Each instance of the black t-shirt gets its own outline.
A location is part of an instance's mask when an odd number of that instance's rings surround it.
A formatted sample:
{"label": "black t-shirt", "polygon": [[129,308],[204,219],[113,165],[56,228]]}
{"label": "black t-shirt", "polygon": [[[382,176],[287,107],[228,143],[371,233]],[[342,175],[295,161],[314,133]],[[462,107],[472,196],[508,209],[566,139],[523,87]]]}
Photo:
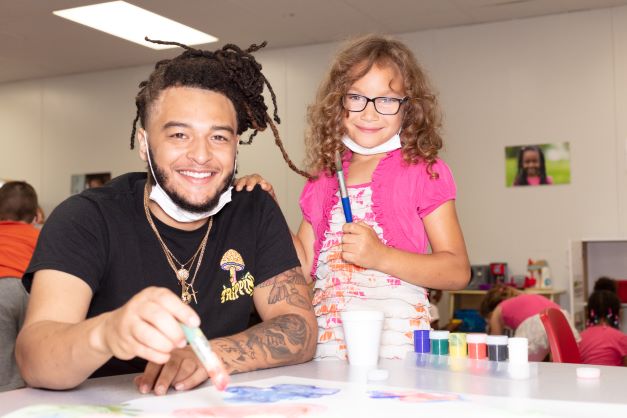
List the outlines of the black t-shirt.
{"label": "black t-shirt", "polygon": [[[143,193],[146,180],[146,173],[131,173],[116,178],[104,187],[87,190],[64,201],[53,211],[42,230],[35,252],[23,280],[25,286],[30,291],[34,272],[44,269],[59,270],[81,278],[92,288],[93,295],[87,316],[89,318],[120,307],[141,290],[150,286],[167,287],[180,296],[181,288],[154,232],[147,221],[143,205]],[[201,328],[209,339],[234,334],[246,329],[253,304],[252,291],[254,286],[299,264],[287,224],[278,206],[268,194],[257,187],[251,192],[233,192],[232,199],[214,218],[203,259],[194,283],[198,303],[191,302],[190,306],[197,311],[201,319]],[[153,216],[154,223],[167,246],[179,261],[184,262],[192,257],[206,233],[207,224],[194,231],[183,231],[166,225]],[[142,372],[146,362],[138,358],[125,362],[114,357],[94,373],[91,377]],[[236,258],[236,263],[225,261],[225,253],[228,258]],[[231,277],[235,278],[235,284],[231,285]],[[192,268],[189,283],[194,272]]]}

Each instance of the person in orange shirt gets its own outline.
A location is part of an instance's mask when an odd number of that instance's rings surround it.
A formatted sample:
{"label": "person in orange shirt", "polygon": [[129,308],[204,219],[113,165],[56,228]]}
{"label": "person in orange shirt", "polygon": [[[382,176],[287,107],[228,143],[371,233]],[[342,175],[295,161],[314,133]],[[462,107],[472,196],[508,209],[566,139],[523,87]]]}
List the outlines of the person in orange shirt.
{"label": "person in orange shirt", "polygon": [[32,186],[25,182],[14,181],[5,183],[0,189],[0,342],[0,391],[13,389],[24,385],[15,362],[14,349],[17,335],[23,323],[28,299],[28,295],[21,283],[21,278],[29,263],[35,248],[40,230],[33,225],[37,215],[38,202],[36,193]]}

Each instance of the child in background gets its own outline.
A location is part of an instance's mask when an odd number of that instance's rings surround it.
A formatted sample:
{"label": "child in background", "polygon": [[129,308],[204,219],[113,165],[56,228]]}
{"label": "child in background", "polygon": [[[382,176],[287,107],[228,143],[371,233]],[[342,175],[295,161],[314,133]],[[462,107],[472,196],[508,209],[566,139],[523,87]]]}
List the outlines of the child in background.
{"label": "child in background", "polygon": [[582,362],[588,364],[619,366],[627,366],[627,336],[619,330],[620,308],[620,301],[615,293],[609,290],[597,290],[590,295],[587,308],[588,326],[581,334],[581,340],[579,347]]}
{"label": "child in background", "polygon": [[31,259],[39,234],[39,230],[33,226],[36,218],[38,205],[36,192],[29,184],[24,182],[13,181],[5,183],[0,188],[0,342],[0,391],[13,389],[24,385],[16,365],[14,357],[14,348],[17,335],[23,323],[28,297],[26,292],[21,283],[21,278]]}
{"label": "child in background", "polygon": [[552,177],[547,175],[546,170],[544,153],[539,146],[525,146],[520,149],[518,156],[518,171],[513,184],[514,186],[548,184],[553,184],[553,180]]}
{"label": "child in background", "polygon": [[594,289],[593,290],[594,292],[602,290],[606,290],[612,292],[616,294],[617,292],[617,285],[615,280],[605,276],[602,276],[597,279],[594,285]]}
{"label": "child in background", "polygon": [[[560,306],[541,295],[525,293],[510,286],[502,285],[496,285],[489,290],[485,296],[480,307],[480,314],[487,320],[490,334],[495,335],[504,334],[506,327],[513,331],[515,337],[528,337],[529,345],[528,357],[530,361],[542,361],[548,354],[550,350],[545,329],[539,316],[540,312],[547,308],[556,308],[561,310]],[[579,341],[579,334],[571,323],[575,339]],[[566,318],[570,318],[568,314],[564,311]]]}
{"label": "child in background", "polygon": [[[439,106],[424,74],[410,49],[400,42],[384,37],[370,35],[354,41],[337,55],[308,113],[309,130],[306,139],[308,170],[319,177],[307,182],[300,198],[303,221],[294,239],[304,271],[315,278],[314,306],[319,328],[316,358],[347,358],[340,313],[347,310],[371,309],[383,311],[385,315],[380,353],[383,358],[402,358],[413,349],[413,330],[430,329],[429,304],[426,288],[460,289],[466,286],[471,273],[464,241],[455,208],[456,188],[450,168],[436,156],[442,145]],[[339,197],[335,152],[341,153],[354,222],[346,223]],[[272,193],[272,187],[257,175],[239,180],[235,189],[251,188],[258,183]]]}

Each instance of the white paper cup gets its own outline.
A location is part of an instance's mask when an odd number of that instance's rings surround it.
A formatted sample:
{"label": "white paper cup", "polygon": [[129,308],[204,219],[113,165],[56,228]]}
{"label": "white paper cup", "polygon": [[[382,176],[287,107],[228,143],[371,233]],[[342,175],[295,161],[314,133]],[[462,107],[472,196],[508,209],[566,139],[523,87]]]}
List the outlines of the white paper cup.
{"label": "white paper cup", "polygon": [[380,342],[384,316],[383,312],[371,310],[341,311],[341,319],[343,324],[344,336],[347,348],[349,363],[355,366],[376,366],[378,362]]}

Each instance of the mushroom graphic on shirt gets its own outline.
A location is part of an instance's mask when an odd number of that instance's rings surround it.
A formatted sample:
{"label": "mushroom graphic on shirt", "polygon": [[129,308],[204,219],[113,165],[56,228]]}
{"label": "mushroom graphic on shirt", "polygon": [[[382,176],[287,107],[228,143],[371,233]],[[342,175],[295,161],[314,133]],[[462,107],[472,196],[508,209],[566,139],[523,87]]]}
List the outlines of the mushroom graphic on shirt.
{"label": "mushroom graphic on shirt", "polygon": [[244,266],[244,262],[240,254],[236,251],[230,248],[223,256],[220,262],[221,269],[225,270],[230,272],[230,277],[231,285],[235,285],[236,281],[236,272],[243,270]]}

